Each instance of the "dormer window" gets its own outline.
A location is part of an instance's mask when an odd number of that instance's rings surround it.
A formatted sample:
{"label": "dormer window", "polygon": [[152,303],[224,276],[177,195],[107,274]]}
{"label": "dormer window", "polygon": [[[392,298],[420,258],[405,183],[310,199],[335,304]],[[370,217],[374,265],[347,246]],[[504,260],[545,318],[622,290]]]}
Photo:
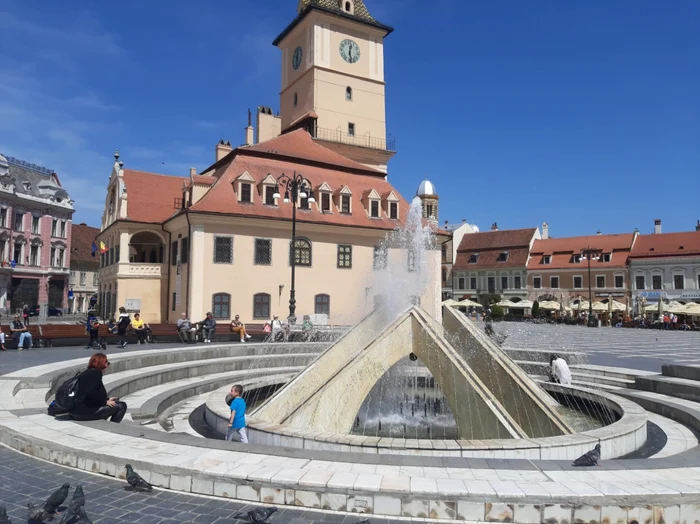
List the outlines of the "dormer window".
{"label": "dormer window", "polygon": [[389,215],[390,219],[398,219],[398,202],[390,202],[389,205]]}
{"label": "dormer window", "polygon": [[330,193],[325,193],[325,192],[321,194],[321,211],[325,213],[329,213],[331,210],[330,197]]}
{"label": "dormer window", "polygon": [[507,261],[509,256],[509,252],[505,251],[500,253],[497,259],[498,262],[505,262]]}
{"label": "dormer window", "polygon": [[469,258],[469,263],[471,264],[473,264],[477,263],[480,255],[479,253],[473,253],[475,254],[471,254]]}
{"label": "dormer window", "polygon": [[571,262],[577,264],[581,263],[582,257],[582,255],[580,254],[573,254],[572,257]]}
{"label": "dormer window", "polygon": [[268,205],[272,206],[276,205],[275,199],[274,197],[275,191],[275,187],[273,186],[266,186],[264,187],[265,195],[265,204]]}
{"label": "dormer window", "polygon": [[544,255],[541,262],[542,264],[547,265],[551,264],[551,255]]}
{"label": "dormer window", "polygon": [[374,189],[368,191],[363,194],[363,203],[367,206],[366,208],[368,215],[372,218],[380,218],[381,214],[382,196]]}
{"label": "dormer window", "polygon": [[352,88],[348,86],[347,88],[346,86],[346,101],[352,101],[353,99],[353,92]]}
{"label": "dormer window", "polygon": [[354,14],[354,2],[351,0],[340,0],[339,3],[340,6],[343,11],[348,14]]}
{"label": "dormer window", "polygon": [[250,183],[242,183],[241,186],[240,201],[242,202],[251,203],[252,201],[252,188]]}
{"label": "dormer window", "polygon": [[352,214],[352,193],[347,186],[343,186],[334,193],[334,201],[336,206],[340,213],[349,215]]}
{"label": "dormer window", "polygon": [[234,187],[238,195],[238,201],[242,203],[254,203],[254,195],[253,188],[255,181],[250,174],[246,171],[233,182]]}
{"label": "dormer window", "polygon": [[612,253],[603,253],[601,258],[601,262],[610,262],[612,257]]}
{"label": "dormer window", "polygon": [[275,196],[275,194],[277,183],[274,177],[269,173],[266,178],[260,183],[261,187],[261,193],[264,204],[270,206],[276,206],[277,202]]}
{"label": "dormer window", "polygon": [[370,216],[373,218],[379,218],[379,201],[373,199],[370,203]]}
{"label": "dormer window", "polygon": [[300,197],[299,202],[299,208],[303,210],[310,210],[309,201],[308,195],[307,197],[303,198]]}

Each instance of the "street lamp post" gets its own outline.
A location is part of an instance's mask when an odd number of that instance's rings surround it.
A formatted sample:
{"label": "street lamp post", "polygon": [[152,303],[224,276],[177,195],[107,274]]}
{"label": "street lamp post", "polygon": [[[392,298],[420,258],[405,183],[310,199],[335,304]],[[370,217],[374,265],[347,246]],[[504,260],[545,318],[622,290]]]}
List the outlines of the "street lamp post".
{"label": "street lamp post", "polygon": [[304,199],[308,198],[308,203],[316,202],[312,195],[313,189],[311,183],[295,171],[293,177],[283,174],[277,179],[273,198],[280,199],[280,185],[284,190],[284,203],[292,203],[292,229],[291,252],[291,284],[289,306],[289,315],[288,322],[293,325],[296,321],[295,310],[296,309],[295,288],[296,247],[296,211],[299,198]]}
{"label": "street lamp post", "polygon": [[587,247],[581,251],[581,260],[586,260],[588,267],[588,277],[589,299],[589,312],[587,325],[590,327],[597,327],[597,321],[593,318],[592,299],[592,291],[591,268],[591,260],[597,261],[600,258],[601,250],[595,248]]}

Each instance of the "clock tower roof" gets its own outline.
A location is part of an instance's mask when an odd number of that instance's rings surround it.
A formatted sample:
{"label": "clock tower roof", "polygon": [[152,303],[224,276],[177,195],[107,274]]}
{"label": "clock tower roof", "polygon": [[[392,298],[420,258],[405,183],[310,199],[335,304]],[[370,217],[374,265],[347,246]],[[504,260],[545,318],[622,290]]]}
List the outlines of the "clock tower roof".
{"label": "clock tower roof", "polygon": [[[387,35],[393,31],[392,27],[382,24],[372,17],[367,8],[363,0],[299,0],[298,7],[298,15],[282,32],[273,42],[273,45],[277,45],[304,19],[306,15],[313,11],[321,11],[342,18],[352,20],[384,30]],[[351,8],[349,11],[343,8],[346,4],[350,4]]]}

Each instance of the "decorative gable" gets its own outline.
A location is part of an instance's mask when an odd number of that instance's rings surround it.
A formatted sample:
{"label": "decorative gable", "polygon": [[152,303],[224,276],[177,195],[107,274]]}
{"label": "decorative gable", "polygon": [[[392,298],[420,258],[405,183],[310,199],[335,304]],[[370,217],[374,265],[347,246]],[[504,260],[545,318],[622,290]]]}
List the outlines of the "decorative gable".
{"label": "decorative gable", "polygon": [[375,189],[369,190],[371,191],[366,191],[363,195],[366,207],[366,212],[370,218],[381,218],[381,196]]}
{"label": "decorative gable", "polygon": [[254,178],[246,171],[235,179],[233,183],[235,193],[236,191],[238,202],[245,203],[254,203],[254,193],[253,188],[255,184]]}
{"label": "decorative gable", "polygon": [[317,203],[319,210],[323,213],[331,213],[333,210],[333,201],[332,197],[333,191],[327,182],[323,182],[317,189],[318,193],[318,203]]}

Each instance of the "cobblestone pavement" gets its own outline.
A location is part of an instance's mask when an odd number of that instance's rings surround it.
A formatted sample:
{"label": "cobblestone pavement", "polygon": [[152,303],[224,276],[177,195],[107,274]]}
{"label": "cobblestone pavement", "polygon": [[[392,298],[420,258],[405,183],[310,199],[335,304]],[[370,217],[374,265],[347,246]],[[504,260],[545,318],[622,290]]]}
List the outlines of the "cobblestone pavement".
{"label": "cobblestone pavement", "polygon": [[670,331],[643,329],[613,328],[590,328],[583,326],[571,326],[551,324],[537,324],[522,322],[500,322],[495,327],[496,331],[507,336],[503,348],[532,349],[544,349],[586,352],[590,364],[614,366],[660,372],[662,364],[670,363],[683,364],[700,364],[700,332]]}
{"label": "cobblestone pavement", "polygon": [[[95,524],[135,523],[142,524],[232,524],[249,522],[248,518],[234,519],[235,514],[246,513],[255,506],[163,490],[155,490],[151,493],[136,493],[125,490],[127,484],[108,477],[66,468],[25,456],[0,446],[0,503],[5,504],[13,523],[27,522],[27,501],[44,501],[56,489],[66,482],[71,484],[71,489],[82,483],[86,498],[86,513]],[[353,524],[362,520],[364,516],[317,512],[280,506],[279,511],[270,518],[270,524]],[[391,520],[369,516],[370,524],[405,524],[406,520]]]}

